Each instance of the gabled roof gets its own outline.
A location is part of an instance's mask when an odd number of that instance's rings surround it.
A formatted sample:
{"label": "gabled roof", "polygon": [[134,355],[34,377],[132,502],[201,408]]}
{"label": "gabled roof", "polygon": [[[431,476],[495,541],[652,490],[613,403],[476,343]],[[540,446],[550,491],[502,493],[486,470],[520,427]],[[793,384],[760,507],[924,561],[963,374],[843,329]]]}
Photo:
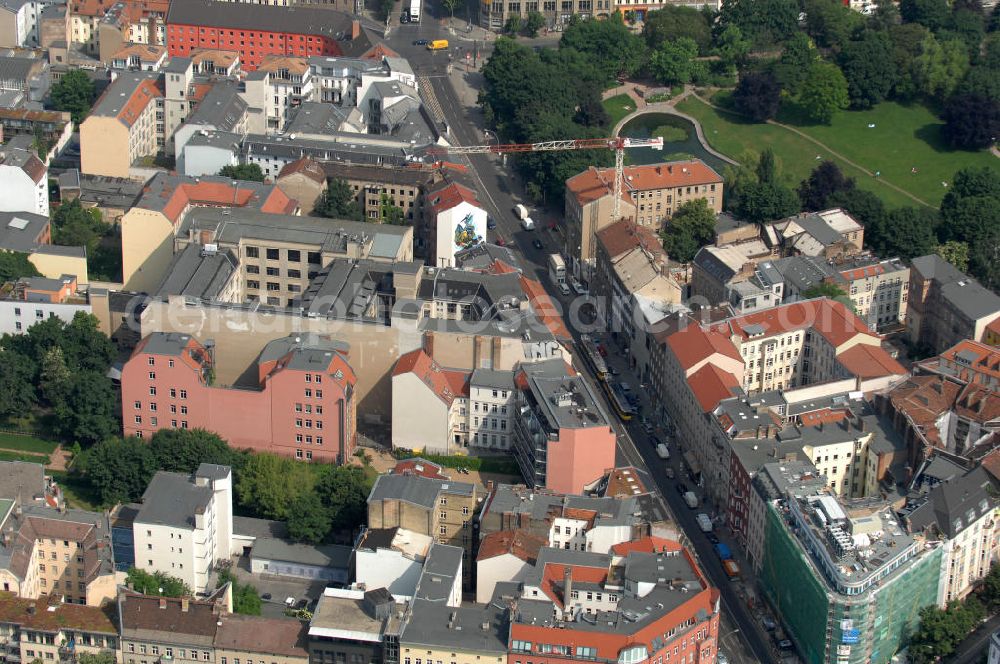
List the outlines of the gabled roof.
{"label": "gabled roof", "polygon": [[393,377],[409,373],[413,374],[419,379],[443,402],[450,407],[456,397],[469,396],[469,381],[471,374],[465,371],[446,369],[442,367],[422,349],[417,349],[400,357],[393,371]]}
{"label": "gabled roof", "polygon": [[713,364],[708,363],[688,378],[689,387],[697,399],[704,413],[713,411],[721,400],[737,396],[740,389],[739,380],[731,374],[720,369]]}
{"label": "gabled roof", "polygon": [[689,369],[713,355],[718,353],[742,362],[743,358],[736,347],[725,335],[710,329],[704,329],[699,325],[693,322],[684,326],[678,331],[667,338],[666,342],[681,365],[685,370]]}
{"label": "gabled roof", "polygon": [[824,337],[835,348],[852,339],[859,334],[875,337],[865,323],[852,312],[842,303],[826,298],[818,298],[810,300],[795,302],[741,316],[716,325],[713,329],[724,334],[731,333],[745,340],[755,337],[764,338],[796,330],[810,329]]}
{"label": "gabled roof", "polygon": [[904,375],[908,373],[904,367],[879,346],[875,346],[867,344],[857,344],[851,348],[837,355],[837,359],[852,375],[865,379],[889,375]]}
{"label": "gabled roof", "polygon": [[502,555],[510,554],[532,565],[536,562],[540,549],[548,545],[547,540],[541,537],[522,530],[504,530],[488,534],[480,542],[477,561],[482,561]]}
{"label": "gabled roof", "polygon": [[482,207],[477,198],[476,193],[467,187],[459,183],[451,183],[442,188],[428,193],[427,198],[431,212],[435,215],[455,207],[464,202],[477,207]]}
{"label": "gabled roof", "polygon": [[613,259],[635,249],[640,248],[656,257],[666,258],[666,252],[659,237],[650,227],[640,225],[629,219],[624,219],[602,229],[597,232],[598,241],[604,248],[609,257]]}
{"label": "gabled roof", "polygon": [[308,157],[304,157],[300,159],[287,164],[280,170],[277,180],[296,174],[300,174],[307,178],[312,180],[318,184],[323,185],[326,181],[326,174],[324,169],[319,163]]}

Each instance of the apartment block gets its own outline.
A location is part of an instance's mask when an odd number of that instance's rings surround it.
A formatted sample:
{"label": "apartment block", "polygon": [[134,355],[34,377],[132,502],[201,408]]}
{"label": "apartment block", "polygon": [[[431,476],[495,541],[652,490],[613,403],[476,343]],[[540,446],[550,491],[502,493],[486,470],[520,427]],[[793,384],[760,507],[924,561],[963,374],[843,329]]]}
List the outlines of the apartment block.
{"label": "apartment block", "polygon": [[61,150],[69,140],[73,132],[73,125],[69,112],[34,110],[23,108],[0,108],[0,122],[3,126],[4,139],[9,141],[12,136],[29,135],[33,138],[37,133],[41,135],[52,145],[54,150]]}
{"label": "apartment block", "polygon": [[475,537],[473,530],[473,520],[478,504],[478,493],[475,485],[468,483],[433,479],[416,475],[393,475],[378,475],[367,500],[368,522],[369,529],[400,528],[433,538],[435,542],[456,547],[462,550],[464,582],[468,585]]}
{"label": "apartment block", "polygon": [[[723,196],[723,178],[700,160],[693,160],[629,167],[625,169],[620,216],[659,232],[679,206],[691,200],[704,199],[715,213],[721,211]],[[588,283],[593,279],[596,257],[596,232],[620,219],[613,219],[614,169],[592,168],[566,181],[566,235],[564,255],[569,258],[569,266],[575,276]]]}
{"label": "apartment block", "polygon": [[308,627],[308,641],[309,661],[315,664],[334,664],[353,660],[378,664],[399,664],[399,638],[409,604],[395,597],[383,587],[366,590],[337,589],[327,587],[319,599]]}
{"label": "apartment block", "polygon": [[121,641],[122,664],[141,664],[143,659],[150,662],[164,657],[187,664],[198,662],[216,663],[215,639],[224,615],[232,611],[231,587],[227,585],[211,593],[206,599],[164,597],[144,595],[123,589],[118,595],[117,610]]}
{"label": "apartment block", "polygon": [[376,215],[384,194],[394,206],[403,209],[407,220],[417,225],[424,215],[424,191],[441,176],[436,172],[424,169],[377,166],[367,166],[334,162],[323,162],[322,166],[329,180],[338,179],[345,181],[355,194],[357,201],[366,219]]}
{"label": "apartment block", "polygon": [[766,225],[763,230],[765,243],[773,247],[779,247],[782,255],[787,256],[800,255],[821,257],[827,259],[857,254],[863,251],[864,226],[841,209],[835,208],[823,211],[804,213]]}
{"label": "apartment block", "polygon": [[238,51],[244,70],[255,71],[267,55],[279,55],[305,57],[314,55],[333,56],[360,56],[372,46],[358,21],[352,21],[349,15],[328,9],[299,6],[293,11],[279,6],[206,0],[194,0],[171,5],[167,15],[167,45],[171,56],[187,56],[193,48],[218,48]]}
{"label": "apartment block", "polygon": [[213,351],[191,336],[167,333],[152,333],[143,339],[121,371],[124,433],[146,438],[163,428],[201,428],[214,431],[236,448],[248,448],[284,454],[305,460],[320,459],[344,463],[354,451],[356,426],[355,375],[347,359],[349,347],[329,339],[297,335],[269,342],[257,358],[255,389],[215,383]]}
{"label": "apartment block", "polygon": [[298,201],[301,212],[305,217],[312,214],[316,205],[321,202],[327,189],[327,177],[322,165],[306,156],[283,167],[275,180],[276,186],[280,189],[291,199]]}
{"label": "apartment block", "polygon": [[22,598],[3,593],[0,597],[0,647],[7,661],[71,661],[82,655],[109,655],[120,662],[118,627],[111,605],[99,606],[82,606],[61,602],[55,597],[45,597],[38,600]]}
{"label": "apartment block", "polygon": [[5,48],[38,47],[40,43],[39,27],[41,12],[44,5],[33,0],[4,0],[0,5],[0,47]]}
{"label": "apartment block", "polygon": [[157,154],[161,148],[162,132],[158,132],[157,121],[157,99],[165,95],[155,72],[124,72],[109,86],[95,104],[80,127],[81,173],[117,177],[130,177],[132,165],[140,158]]}
{"label": "apartment block", "polygon": [[907,329],[910,342],[924,344],[934,352],[941,352],[965,339],[981,341],[988,325],[1000,317],[1000,297],[935,254],[914,258],[911,264],[907,316]]}
{"label": "apartment block", "polygon": [[27,212],[48,217],[49,211],[48,188],[48,168],[33,151],[8,147],[6,149],[0,148],[0,188],[5,194],[0,200],[0,211],[11,212]]}
{"label": "apartment block", "polygon": [[230,467],[202,463],[193,475],[160,471],[155,474],[146,489],[132,526],[136,567],[151,572],[162,572],[185,582],[193,592],[201,594],[210,590],[210,575],[217,561],[229,559],[233,530],[233,482]]}
{"label": "apartment block", "polygon": [[64,275],[59,279],[51,279],[40,277],[23,278],[0,286],[0,334],[23,334],[34,324],[52,318],[57,318],[67,323],[71,322],[77,313],[91,313],[92,308],[86,295],[77,293],[77,278],[72,275]]}
{"label": "apartment block", "polygon": [[0,506],[3,521],[0,525],[0,582],[2,590],[26,599],[37,599],[48,596],[60,597],[68,604],[98,606],[114,598],[120,575],[114,571],[108,517],[103,514],[72,509],[47,507],[6,500]]}
{"label": "apartment block", "polygon": [[511,17],[526,18],[529,12],[540,11],[546,19],[546,25],[551,28],[567,24],[573,16],[579,16],[585,19],[591,18],[598,19],[609,16],[613,7],[612,0],[557,0],[542,0],[542,2],[528,2],[524,3],[504,1],[498,2],[484,2],[479,5],[480,27],[499,32]]}
{"label": "apartment block", "polygon": [[585,486],[602,477],[607,470],[615,466],[616,436],[603,406],[586,381],[577,375],[568,373],[564,360],[554,359],[522,366],[515,376],[515,384],[518,388],[515,406],[519,415],[514,421],[513,454],[528,485],[565,493],[581,493]]}

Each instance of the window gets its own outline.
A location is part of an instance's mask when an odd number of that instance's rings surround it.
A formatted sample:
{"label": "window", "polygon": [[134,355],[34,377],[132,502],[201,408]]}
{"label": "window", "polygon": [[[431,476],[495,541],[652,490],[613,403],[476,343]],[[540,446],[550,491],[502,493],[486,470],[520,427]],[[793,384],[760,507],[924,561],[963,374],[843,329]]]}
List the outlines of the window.
{"label": "window", "polygon": [[246,246],[246,256],[249,258],[259,258],[259,248],[255,246]]}
{"label": "window", "polygon": [[247,288],[250,289],[259,289],[260,287],[259,281],[255,280],[248,280],[247,283]]}
{"label": "window", "polygon": [[323,394],[322,390],[316,390],[315,396],[317,397],[315,398],[323,398]]}
{"label": "window", "polygon": [[304,392],[306,398],[311,398],[312,396],[312,390],[307,388]]}
{"label": "window", "polygon": [[269,260],[279,260],[279,249],[269,248],[266,251],[266,258]]}
{"label": "window", "polygon": [[155,380],[156,376],[155,372],[152,372],[152,371],[148,373],[148,376],[150,380]]}
{"label": "window", "polygon": [[134,409],[141,409],[141,402],[139,401],[134,401]]}
{"label": "window", "polygon": [[301,262],[301,252],[298,250],[287,250],[287,261],[296,263]]}
{"label": "window", "polygon": [[182,399],[186,399],[187,397],[187,392],[185,389],[181,389],[180,392],[180,398]]}
{"label": "window", "polygon": [[149,356],[147,361],[149,366],[155,366],[155,358],[151,356]]}
{"label": "window", "polygon": [[135,423],[136,424],[141,424],[142,422],[142,417],[141,415],[137,415],[134,417]]}
{"label": "window", "polygon": [[280,272],[279,268],[273,267],[268,267],[267,266],[266,271],[267,276],[280,276]]}

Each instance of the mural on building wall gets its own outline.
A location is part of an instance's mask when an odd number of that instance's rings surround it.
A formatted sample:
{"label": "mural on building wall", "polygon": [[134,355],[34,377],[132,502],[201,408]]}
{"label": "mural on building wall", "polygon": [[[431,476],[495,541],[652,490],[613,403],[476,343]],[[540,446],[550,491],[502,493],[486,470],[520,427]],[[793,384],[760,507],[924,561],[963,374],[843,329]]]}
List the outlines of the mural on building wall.
{"label": "mural on building wall", "polygon": [[477,224],[473,214],[471,212],[455,225],[454,237],[455,251],[467,249],[483,242],[484,238]]}

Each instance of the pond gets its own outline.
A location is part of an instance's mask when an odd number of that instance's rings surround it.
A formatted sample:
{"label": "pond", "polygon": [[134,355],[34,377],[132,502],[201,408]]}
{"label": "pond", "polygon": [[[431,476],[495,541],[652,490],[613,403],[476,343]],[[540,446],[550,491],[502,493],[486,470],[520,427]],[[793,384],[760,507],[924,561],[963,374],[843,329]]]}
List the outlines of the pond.
{"label": "pond", "polygon": [[646,138],[653,136],[664,136],[664,147],[662,151],[644,148],[626,150],[626,159],[628,164],[648,164],[681,159],[696,158],[700,159],[721,174],[726,163],[706,151],[698,140],[693,124],[684,118],[664,113],[649,113],[638,117],[625,124],[620,135],[625,137]]}

